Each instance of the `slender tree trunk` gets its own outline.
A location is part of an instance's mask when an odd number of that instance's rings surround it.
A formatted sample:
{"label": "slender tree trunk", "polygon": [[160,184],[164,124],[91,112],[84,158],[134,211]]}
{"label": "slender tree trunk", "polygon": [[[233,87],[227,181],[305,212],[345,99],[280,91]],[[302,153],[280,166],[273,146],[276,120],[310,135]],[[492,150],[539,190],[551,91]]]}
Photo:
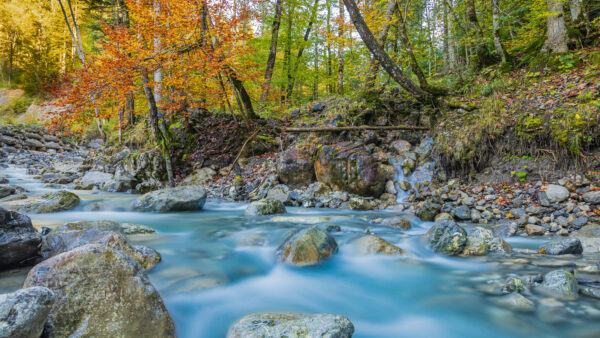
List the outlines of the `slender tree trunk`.
{"label": "slender tree trunk", "polygon": [[127,98],[126,103],[126,108],[127,116],[128,126],[133,127],[135,124],[135,113],[134,115],[135,107],[135,103],[134,92],[130,91]]}
{"label": "slender tree trunk", "polygon": [[319,40],[315,41],[314,52],[315,56],[314,63],[314,72],[313,93],[313,98],[312,96],[313,101],[318,99],[318,94],[319,74],[319,45],[318,41]]}
{"label": "slender tree trunk", "polygon": [[[294,1],[288,7],[288,11],[286,33],[286,41],[284,53],[283,67],[284,73],[287,76],[288,82],[291,80],[291,57],[292,35],[293,18],[294,8]],[[281,101],[284,102],[286,101],[285,88],[286,87],[282,87]]]}
{"label": "slender tree trunk", "polygon": [[65,10],[61,0],[58,0],[59,3],[63,14],[64,19],[72,39],[74,47],[76,48],[78,55],[83,66],[85,65],[85,58],[83,52],[84,51],[79,48],[81,47],[78,42],[74,34],[69,21]]}
{"label": "slender tree trunk", "polygon": [[329,95],[333,94],[332,73],[332,63],[331,40],[332,33],[331,22],[331,0],[327,0],[327,58],[327,91]]}
{"label": "slender tree trunk", "polygon": [[343,1],[356,28],[364,43],[388,74],[406,90],[417,99],[421,101],[426,101],[429,99],[428,95],[413,83],[405,74],[402,70],[389,56],[378,43],[372,33],[367,26],[354,0],[343,0]]}
{"label": "slender tree trunk", "polygon": [[571,17],[572,22],[577,23],[583,21],[582,14],[582,9],[580,0],[569,0],[570,9]]}
{"label": "slender tree trunk", "polygon": [[450,43],[449,28],[448,11],[447,7],[445,3],[443,3],[443,45],[444,67],[444,72],[450,72],[452,68],[450,62]]}
{"label": "slender tree trunk", "polygon": [[278,39],[280,24],[281,20],[282,6],[282,0],[277,0],[275,8],[275,15],[272,26],[271,42],[268,60],[267,63],[267,69],[266,67],[264,82],[260,99],[262,101],[266,100],[269,91],[275,63],[276,59]]}
{"label": "slender tree trunk", "polygon": [[[163,72],[162,67],[158,67],[154,73],[154,94],[157,106],[161,104],[163,99],[162,90]],[[155,36],[153,41],[154,45],[154,50],[156,54],[162,49],[161,36]],[[155,24],[156,25],[157,18],[160,14],[161,10],[161,5],[160,0],[154,0]]]}
{"label": "slender tree trunk", "polygon": [[83,65],[85,63],[84,58],[85,56],[83,50],[83,46],[80,33],[79,32],[78,25],[71,5],[71,1],[67,0],[67,1],[72,19],[73,23],[73,26],[75,30],[76,36],[78,40],[78,43],[81,54],[82,62]]}
{"label": "slender tree trunk", "polygon": [[9,60],[8,79],[8,86],[10,89],[11,85],[12,79],[13,66],[14,54],[16,46],[16,38],[11,37],[10,42],[9,40],[10,45],[9,50]]}
{"label": "slender tree trunk", "polygon": [[492,11],[493,25],[494,46],[497,54],[501,57],[502,63],[506,63],[508,60],[508,55],[501,41],[500,35],[499,2],[501,0],[491,0]]}
{"label": "slender tree trunk", "polygon": [[[345,21],[344,10],[344,0],[339,0],[339,17],[338,36],[339,40],[338,53],[338,91],[339,95],[344,95],[344,53],[343,48],[344,50],[344,30],[343,26]],[[365,27],[368,28],[365,23]],[[361,18],[362,21],[362,15]]]}
{"label": "slender tree trunk", "polygon": [[[379,33],[377,38],[380,45],[383,47],[385,44],[389,30],[393,14],[397,7],[397,0],[389,0],[388,4],[386,8],[385,19],[382,29]],[[370,63],[370,64],[365,83],[365,88],[372,88],[375,84],[378,72],[379,72],[379,64],[376,58],[372,57]]]}
{"label": "slender tree trunk", "polygon": [[547,38],[543,50],[552,52],[553,53],[564,53],[568,52],[567,41],[567,31],[564,19],[563,0],[547,0],[547,9],[549,13],[546,19],[547,21]]}
{"label": "slender tree trunk", "polygon": [[471,35],[475,37],[476,51],[477,61],[474,68],[478,70],[484,67],[488,64],[489,57],[484,34],[481,26],[478,20],[475,7],[474,0],[465,0],[465,8],[467,13],[467,17]]}
{"label": "slender tree trunk", "polygon": [[144,93],[146,97],[147,102],[149,111],[148,112],[148,118],[150,126],[151,134],[154,142],[159,142],[161,138],[161,132],[159,127],[158,116],[158,110],[153,91],[149,84],[149,78],[147,70],[142,70],[142,81]]}

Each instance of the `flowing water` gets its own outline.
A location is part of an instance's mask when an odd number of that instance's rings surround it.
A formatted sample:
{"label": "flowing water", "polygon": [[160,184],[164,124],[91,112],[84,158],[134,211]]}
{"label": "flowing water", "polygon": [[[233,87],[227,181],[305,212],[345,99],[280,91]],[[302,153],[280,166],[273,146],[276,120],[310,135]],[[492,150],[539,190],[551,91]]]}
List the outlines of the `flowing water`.
{"label": "flowing water", "polygon": [[[223,337],[232,323],[244,315],[259,312],[335,313],[347,316],[355,325],[357,337],[600,337],[600,310],[596,301],[586,300],[568,303],[548,314],[539,303],[536,313],[516,313],[494,305],[495,298],[476,291],[476,287],[490,280],[521,272],[519,266],[481,258],[449,258],[435,254],[422,242],[421,237],[431,225],[408,215],[414,227],[408,231],[401,231],[369,223],[373,218],[396,216],[396,212],[354,212],[347,210],[288,208],[288,214],[284,215],[250,218],[244,216],[245,205],[210,200],[201,212],[159,214],[131,212],[127,210],[135,195],[76,191],[83,203],[74,211],[32,216],[35,225],[55,226],[69,221],[106,219],[148,225],[158,233],[130,238],[132,242],[152,247],[161,253],[163,260],[149,272],[150,279],[163,298],[175,322],[179,337]],[[296,268],[277,263],[273,253],[291,229],[314,226],[339,225],[342,231],[333,233],[339,245],[339,252],[326,262],[314,267]],[[381,256],[360,256],[354,252],[351,242],[363,235],[366,229],[411,253],[405,258]],[[51,189],[25,175],[22,169],[11,168],[5,171],[11,182],[30,190],[30,195],[39,195]],[[21,286],[26,270],[2,274],[0,285],[2,293]],[[512,242],[513,246],[522,248],[537,247],[539,241],[520,239]],[[93,203],[103,204],[104,211],[84,211]],[[550,271],[550,268],[535,270],[528,268],[527,273]]]}

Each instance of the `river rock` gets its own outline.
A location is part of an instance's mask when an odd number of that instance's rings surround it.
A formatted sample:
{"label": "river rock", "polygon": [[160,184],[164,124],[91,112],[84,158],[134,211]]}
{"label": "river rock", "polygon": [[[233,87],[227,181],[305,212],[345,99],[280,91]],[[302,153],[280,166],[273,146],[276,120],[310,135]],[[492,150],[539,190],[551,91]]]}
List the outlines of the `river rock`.
{"label": "river rock", "polygon": [[386,218],[382,220],[381,225],[397,228],[403,230],[408,230],[412,228],[411,222],[402,217],[398,216],[395,217],[387,218]]}
{"label": "river rock", "polygon": [[467,229],[467,241],[462,254],[466,256],[480,256],[490,254],[507,254],[512,252],[512,247],[505,241],[502,238],[494,237],[493,233],[491,230],[481,227],[472,227]]}
{"label": "river rock", "polygon": [[460,206],[453,209],[451,214],[458,220],[462,220],[464,221],[471,220],[471,211],[469,207],[465,205]]}
{"label": "river rock", "polygon": [[239,320],[231,326],[227,334],[227,338],[265,337],[309,337],[332,338],[351,338],[354,332],[354,325],[345,317],[340,315],[328,314],[317,314],[313,315],[297,314],[281,314],[266,313],[262,314],[254,314],[246,316]]}
{"label": "river rock", "polygon": [[535,312],[535,304],[530,300],[520,294],[515,292],[510,294],[495,298],[495,302],[500,306],[512,311],[523,312]]}
{"label": "river rock", "polygon": [[179,186],[181,187],[170,188],[151,192],[146,194],[139,198],[133,203],[132,208],[135,210],[147,212],[161,212],[184,211],[194,211],[201,210],[205,203],[207,195],[204,189],[198,186]]}
{"label": "river rock", "polygon": [[6,210],[0,207],[0,271],[17,265],[21,265],[38,256],[38,247],[42,239],[41,235],[32,225],[30,218],[17,212]]}
{"label": "river rock", "polygon": [[462,253],[467,242],[467,232],[455,222],[447,220],[444,220],[432,226],[425,236],[426,236],[434,251],[447,255],[457,255]]}
{"label": "river rock", "polygon": [[348,207],[352,210],[365,211],[374,209],[373,208],[373,206],[370,200],[363,198],[357,197],[353,197],[349,200]]}
{"label": "river rock", "polygon": [[591,191],[586,193],[582,196],[584,200],[584,201],[590,204],[600,204],[600,191]]}
{"label": "river rock", "polygon": [[132,181],[132,185],[136,191],[143,193],[159,189],[163,186],[162,182],[167,180],[167,175],[164,158],[160,152],[156,150],[130,154],[126,156],[116,165],[115,174],[115,179],[122,179],[126,178]]}
{"label": "river rock", "polygon": [[400,248],[379,237],[371,235],[367,235],[369,236],[364,236],[354,241],[353,244],[354,247],[359,254],[367,255],[374,254],[397,255],[403,254],[403,250]]}
{"label": "river rock", "polygon": [[582,244],[580,240],[576,238],[569,238],[560,240],[547,243],[540,247],[539,252],[550,255],[557,255],[572,254],[579,255],[583,253],[583,248]]}
{"label": "river rock", "polygon": [[536,287],[536,290],[542,293],[559,299],[570,300],[576,299],[578,294],[578,283],[573,273],[565,270],[555,270],[546,274],[543,281],[540,286]]}
{"label": "river rock", "polygon": [[91,337],[175,337],[175,327],[160,296],[149,280],[143,267],[128,256],[109,247],[97,245],[85,245],[53,257],[35,266],[29,273],[25,282],[25,287],[43,286],[51,289],[56,294],[56,302],[48,317],[45,334],[52,337],[84,336]]}
{"label": "river rock", "polygon": [[562,202],[568,199],[570,194],[567,188],[563,187],[564,186],[551,184],[546,187],[546,196],[548,199],[550,203],[557,203]]}
{"label": "river rock", "polygon": [[1,186],[0,184],[0,199],[4,198],[8,196],[13,195],[19,192],[21,192],[17,190],[17,187],[12,185],[6,185],[2,184]]}
{"label": "river rock", "polygon": [[127,223],[120,223],[108,220],[98,220],[96,221],[80,221],[67,223],[55,229],[55,232],[61,232],[73,230],[92,230],[111,231],[119,233],[123,235],[128,235],[152,233],[156,231],[144,225]]}
{"label": "river rock", "polygon": [[28,205],[21,207],[20,211],[28,213],[51,213],[69,210],[76,208],[80,203],[79,197],[73,193],[63,190],[60,191],[48,193],[42,196],[40,201],[34,202]]}
{"label": "river rock", "polygon": [[95,187],[101,188],[104,183],[112,179],[112,175],[110,174],[98,171],[88,171],[80,180],[80,187],[83,189],[91,189]]}
{"label": "river rock", "polygon": [[391,145],[392,149],[394,149],[398,155],[402,155],[407,152],[411,151],[412,147],[412,146],[408,141],[402,140],[397,140],[391,143]]}
{"label": "river rock", "polygon": [[44,325],[55,301],[55,295],[50,289],[43,287],[32,287],[19,290],[15,292],[7,294],[0,294],[0,337],[41,337]]}
{"label": "river rock", "polygon": [[258,216],[278,214],[284,214],[287,212],[285,206],[281,201],[272,199],[264,199],[257,201],[253,202],[246,208],[245,213],[246,216]]}
{"label": "river rock", "polygon": [[314,265],[328,258],[337,251],[337,243],[333,237],[327,232],[315,227],[304,229],[300,229],[292,232],[283,243],[276,251],[276,256],[279,261],[298,266]]}
{"label": "river rock", "polygon": [[205,168],[196,169],[193,173],[189,175],[183,180],[182,184],[187,185],[198,185],[203,184],[213,178],[217,173],[212,169],[207,167],[203,167]]}
{"label": "river rock", "polygon": [[110,231],[92,230],[57,230],[53,231],[43,238],[41,249],[42,256],[46,259],[71,250],[78,247],[90,244],[96,244],[109,247],[125,254],[132,258],[146,269],[150,269],[161,261],[161,256],[153,249],[141,246],[131,246],[123,236],[115,232]]}
{"label": "river rock", "polygon": [[351,193],[363,196],[379,197],[383,193],[386,181],[385,176],[377,161],[364,146],[344,142],[333,145],[324,145],[319,152],[314,166],[317,179],[320,183],[340,191],[347,191]]}
{"label": "river rock", "polygon": [[426,221],[430,221],[434,220],[437,215],[440,211],[442,206],[438,204],[433,202],[425,202],[423,205],[416,210],[416,214],[421,220]]}
{"label": "river rock", "polygon": [[111,179],[106,181],[101,185],[101,189],[102,191],[111,192],[127,192],[131,190],[133,188],[131,184],[131,180],[129,179]]}
{"label": "river rock", "polygon": [[291,203],[290,192],[289,188],[285,185],[281,184],[279,184],[270,189],[267,194],[267,198],[270,199],[277,200],[287,205]]}
{"label": "river rock", "polygon": [[538,225],[532,224],[527,224],[525,227],[525,229],[528,235],[531,236],[543,236],[546,230],[544,227]]}
{"label": "river rock", "polygon": [[315,171],[313,162],[308,155],[300,152],[296,149],[292,148],[280,153],[276,166],[277,174],[280,181],[285,184],[294,186],[310,184],[314,179],[315,175]]}

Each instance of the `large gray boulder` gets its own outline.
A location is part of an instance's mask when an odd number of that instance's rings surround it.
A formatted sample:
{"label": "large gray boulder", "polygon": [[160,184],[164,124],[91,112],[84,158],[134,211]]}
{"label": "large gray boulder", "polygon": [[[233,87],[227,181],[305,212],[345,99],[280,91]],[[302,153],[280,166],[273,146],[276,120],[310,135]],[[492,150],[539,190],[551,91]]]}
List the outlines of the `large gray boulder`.
{"label": "large gray boulder", "polygon": [[573,273],[565,270],[555,270],[546,274],[541,285],[534,289],[539,292],[552,297],[565,300],[575,300],[578,296],[578,283]]}
{"label": "large gray boulder", "polygon": [[88,171],[80,180],[80,185],[82,189],[91,189],[95,187],[101,188],[105,182],[109,181],[113,178],[111,174],[106,173],[98,171]]}
{"label": "large gray boulder", "polygon": [[51,289],[56,294],[56,302],[48,317],[45,334],[52,337],[67,337],[72,336],[85,337],[176,337],[174,324],[160,296],[149,280],[144,268],[128,256],[109,247],[98,245],[85,245],[53,257],[35,266],[29,273],[25,282],[25,287],[43,286]]}
{"label": "large gray boulder", "polygon": [[558,185],[551,184],[546,187],[546,191],[545,193],[547,198],[550,203],[557,203],[562,202],[568,199],[570,194],[567,188],[564,187],[559,185]]}
{"label": "large gray boulder", "polygon": [[315,176],[314,165],[312,159],[307,155],[300,152],[296,149],[290,149],[280,153],[276,166],[276,168],[279,180],[283,183],[289,185],[306,185],[312,183]]}
{"label": "large gray boulder", "polygon": [[121,234],[112,231],[92,230],[62,230],[58,229],[51,232],[43,238],[41,249],[41,253],[44,259],[46,259],[71,250],[75,248],[89,244],[96,244],[109,247],[125,254],[132,258],[146,269],[150,269],[161,261],[161,256],[154,250],[150,248],[142,246],[131,246]]}
{"label": "large gray boulder", "polygon": [[314,265],[328,258],[336,252],[338,247],[334,238],[327,232],[315,227],[297,230],[292,232],[288,237],[276,251],[276,256],[279,261],[292,265],[301,266]]}
{"label": "large gray boulder", "polygon": [[466,256],[481,256],[489,254],[507,254],[512,252],[512,246],[500,237],[494,237],[492,230],[481,227],[470,227],[466,229],[467,233],[467,240],[463,250],[462,254]]}
{"label": "large gray boulder", "polygon": [[585,202],[592,204],[600,204],[600,191],[591,191],[584,194],[583,193],[583,198]]}
{"label": "large gray boulder", "polygon": [[245,213],[246,216],[258,216],[278,214],[284,214],[287,212],[283,202],[273,199],[266,198],[258,201],[253,202],[246,208]]}
{"label": "large gray boulder", "polygon": [[32,225],[30,218],[17,212],[6,210],[0,207],[0,271],[17,265],[21,265],[38,257],[38,247],[42,239],[41,235]]}
{"label": "large gray boulder", "polygon": [[580,240],[576,238],[566,238],[568,239],[559,240],[547,243],[541,246],[539,252],[544,254],[553,255],[557,255],[572,254],[579,255],[583,253],[583,248],[582,244]]}
{"label": "large gray boulder", "polygon": [[137,199],[133,204],[132,208],[135,210],[147,212],[160,212],[183,211],[194,211],[201,210],[205,203],[207,196],[205,190],[197,186],[181,186],[179,187],[171,188],[150,192]]}
{"label": "large gray boulder", "polygon": [[354,332],[354,325],[345,317],[340,315],[328,314],[317,314],[313,315],[297,314],[281,314],[266,313],[262,314],[254,314],[246,316],[239,320],[231,326],[227,334],[227,338],[265,337],[308,337],[331,338],[351,338]]}
{"label": "large gray boulder", "polygon": [[25,338],[32,337],[40,337],[48,316],[55,302],[55,295],[50,289],[43,287],[32,287],[19,290],[15,292],[7,294],[0,294],[0,337],[21,337]]}
{"label": "large gray boulder", "polygon": [[435,251],[447,255],[457,255],[462,253],[467,243],[467,232],[456,223],[450,220],[442,220],[431,227],[425,236],[434,250]]}
{"label": "large gray boulder", "polygon": [[70,192],[63,190],[44,194],[39,201],[23,206],[19,210],[26,213],[32,213],[36,214],[47,213],[51,213],[69,210],[76,208],[80,204],[80,200],[78,196]]}

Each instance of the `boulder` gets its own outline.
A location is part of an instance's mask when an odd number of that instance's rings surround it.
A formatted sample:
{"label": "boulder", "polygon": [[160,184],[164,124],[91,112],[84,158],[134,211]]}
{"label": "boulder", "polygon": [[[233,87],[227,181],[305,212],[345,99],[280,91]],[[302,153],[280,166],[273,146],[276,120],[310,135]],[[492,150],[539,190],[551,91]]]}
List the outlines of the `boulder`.
{"label": "boulder", "polygon": [[41,249],[41,253],[44,259],[48,259],[61,253],[66,252],[78,247],[90,244],[96,244],[109,247],[125,254],[132,258],[146,269],[151,268],[160,262],[161,256],[153,249],[141,246],[131,246],[123,236],[115,232],[98,230],[62,230],[56,229],[43,238]]}
{"label": "boulder", "polygon": [[154,233],[155,230],[144,225],[128,223],[122,223],[106,220],[98,220],[96,221],[80,221],[67,223],[55,229],[54,232],[61,232],[75,230],[92,230],[111,231],[119,233],[123,235],[129,235],[150,233]]}
{"label": "boulder", "polygon": [[546,196],[549,202],[552,203],[557,203],[562,202],[568,199],[570,194],[568,189],[560,185],[557,185],[551,184],[546,187]]}
{"label": "boulder", "polygon": [[101,185],[101,189],[102,191],[111,192],[127,192],[131,190],[132,188],[130,179],[111,179],[106,181]]}
{"label": "boulder", "polygon": [[88,171],[80,180],[80,185],[82,189],[91,189],[95,187],[101,188],[104,183],[111,180],[113,178],[111,174],[106,173],[98,171]]}
{"label": "boulder", "polygon": [[201,188],[197,186],[181,186],[179,187],[171,188],[150,192],[137,199],[133,204],[132,208],[135,210],[147,212],[160,212],[183,211],[196,211],[202,209],[206,200],[206,192]]}
{"label": "boulder", "polygon": [[348,207],[352,210],[365,211],[374,209],[373,208],[373,206],[371,202],[364,198],[354,197],[349,200]]}
{"label": "boulder", "polygon": [[543,236],[546,231],[547,230],[543,227],[538,225],[532,224],[527,224],[525,227],[525,229],[528,235],[531,236]]}
{"label": "boulder", "polygon": [[464,205],[461,205],[461,206],[454,208],[451,213],[457,220],[467,221],[472,219],[471,214],[471,210],[468,206]]}
{"label": "boulder", "polygon": [[441,205],[431,202],[425,202],[423,205],[416,210],[416,214],[421,220],[426,221],[430,221],[434,220],[437,215],[440,211],[441,209]]}
{"label": "boulder", "polygon": [[0,271],[15,266],[24,264],[38,257],[38,247],[42,239],[41,235],[32,225],[30,218],[17,212],[6,210],[0,207]]}
{"label": "boulder", "polygon": [[576,299],[578,295],[578,283],[573,273],[563,270],[555,270],[546,274],[543,281],[540,286],[536,287],[536,290],[542,293],[559,299],[570,300]]}
{"label": "boulder", "polygon": [[408,141],[402,140],[396,140],[391,143],[391,147],[395,150],[397,154],[401,155],[412,150],[412,146]]}
{"label": "boulder", "polygon": [[167,175],[164,158],[160,152],[155,149],[150,151],[130,154],[125,156],[116,164],[115,175],[115,179],[127,179],[132,181],[132,186],[137,192],[144,193],[158,189],[163,186],[162,182],[167,180]]}
{"label": "boulder", "polygon": [[217,173],[212,169],[207,167],[203,167],[205,168],[196,169],[193,173],[189,175],[183,180],[182,185],[199,185],[203,184],[214,177]]}
{"label": "boulder", "polygon": [[368,236],[364,236],[356,240],[352,243],[354,247],[359,254],[367,255],[374,254],[397,255],[402,255],[403,251],[402,249],[377,236],[369,235]]}
{"label": "boulder", "polygon": [[411,229],[412,226],[410,222],[406,219],[402,217],[398,216],[395,217],[387,218],[385,218],[381,223],[381,225],[397,228],[403,230],[407,230]]}
{"label": "boulder", "polygon": [[467,243],[467,232],[455,222],[448,220],[444,220],[432,226],[430,230],[425,235],[434,250],[434,251],[447,255],[457,255],[462,253]]}
{"label": "boulder", "polygon": [[584,201],[590,204],[600,204],[600,191],[591,191],[584,194],[583,193],[583,197]]}
{"label": "boulder", "polygon": [[264,337],[309,337],[332,338],[351,338],[354,332],[354,325],[345,317],[340,315],[328,314],[316,314],[312,315],[298,314],[279,314],[266,313],[262,314],[254,314],[246,316],[239,320],[231,326],[227,334],[227,338]]}
{"label": "boulder", "polygon": [[314,265],[328,258],[337,251],[337,243],[333,237],[327,232],[315,227],[304,229],[300,229],[292,232],[279,248],[276,250],[276,256],[279,261],[298,266]]}
{"label": "boulder", "polygon": [[490,254],[507,254],[512,252],[512,247],[505,241],[502,238],[494,237],[493,232],[488,229],[480,227],[471,227],[466,229],[467,233],[467,241],[462,253],[464,256],[480,256]]}
{"label": "boulder", "polygon": [[253,202],[246,208],[245,213],[246,216],[258,216],[278,214],[284,214],[287,212],[285,206],[281,201],[272,199],[261,199],[261,200]]}
{"label": "boulder", "polygon": [[334,145],[329,145],[323,146],[319,152],[314,166],[317,179],[319,182],[335,190],[344,191],[363,196],[379,197],[384,191],[386,180],[384,174],[375,158],[368,151],[364,146],[356,145],[348,143],[339,143]]}
{"label": "boulder", "polygon": [[309,156],[300,152],[296,149],[289,149],[279,154],[276,166],[277,174],[280,182],[289,185],[300,186],[309,184],[314,181],[315,171],[313,162]]}
{"label": "boulder", "polygon": [[55,295],[50,289],[43,287],[31,287],[29,288],[21,289],[15,292],[7,294],[0,294],[0,337],[41,337],[45,323],[55,301]]}
{"label": "boulder", "polygon": [[566,239],[560,240],[547,243],[541,246],[539,250],[540,253],[551,255],[557,255],[572,254],[579,255],[583,253],[583,248],[582,244],[580,240],[576,238],[568,238]]}
{"label": "boulder", "polygon": [[514,292],[494,299],[497,304],[509,310],[519,312],[535,312],[535,303],[523,296],[519,293]]}
{"label": "boulder", "polygon": [[41,286],[51,289],[56,294],[56,302],[48,317],[45,331],[46,335],[56,337],[81,336],[110,337],[175,337],[175,327],[160,296],[149,280],[143,267],[128,256],[109,247],[98,245],[85,245],[53,257],[35,266],[29,273],[25,282],[25,287]]}
{"label": "boulder", "polygon": [[270,189],[267,194],[266,198],[270,199],[277,200],[287,205],[290,204],[291,200],[290,196],[290,192],[289,188],[285,185],[281,184],[279,184]]}
{"label": "boulder", "polygon": [[69,210],[76,208],[80,204],[80,200],[78,196],[70,192],[63,190],[60,191],[48,193],[42,196],[40,201],[34,202],[32,204],[26,205],[20,208],[20,211],[28,213],[51,213]]}

